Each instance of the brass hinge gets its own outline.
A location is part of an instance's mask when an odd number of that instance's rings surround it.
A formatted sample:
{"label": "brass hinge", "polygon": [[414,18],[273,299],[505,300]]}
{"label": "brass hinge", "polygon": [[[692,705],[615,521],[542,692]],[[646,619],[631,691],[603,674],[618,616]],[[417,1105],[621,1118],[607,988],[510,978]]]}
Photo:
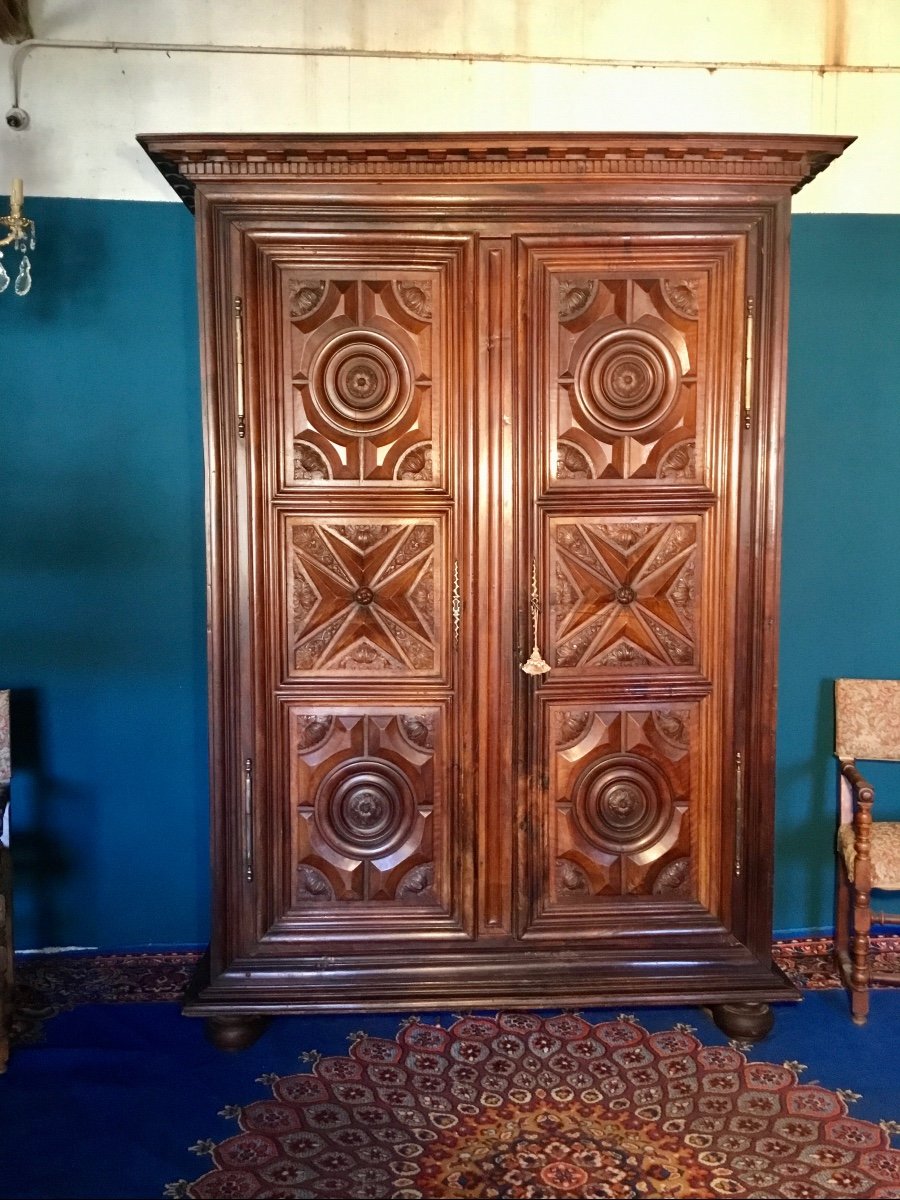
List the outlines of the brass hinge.
{"label": "brass hinge", "polygon": [[734,872],[735,876],[740,876],[742,869],[743,843],[743,769],[742,752],[737,752],[735,756],[735,853]]}
{"label": "brass hinge", "polygon": [[246,879],[251,882],[253,878],[253,830],[252,797],[252,761],[248,756],[244,763],[244,834],[245,868]]}
{"label": "brass hinge", "polygon": [[237,416],[237,430],[239,438],[244,438],[246,430],[244,396],[244,377],[243,316],[242,301],[241,297],[235,297],[233,302],[234,316],[235,389]]}
{"label": "brass hinge", "polygon": [[753,297],[747,297],[747,304],[745,358],[744,403],[744,428],[749,430],[751,422],[752,389],[753,381],[754,330],[754,313],[755,301]]}

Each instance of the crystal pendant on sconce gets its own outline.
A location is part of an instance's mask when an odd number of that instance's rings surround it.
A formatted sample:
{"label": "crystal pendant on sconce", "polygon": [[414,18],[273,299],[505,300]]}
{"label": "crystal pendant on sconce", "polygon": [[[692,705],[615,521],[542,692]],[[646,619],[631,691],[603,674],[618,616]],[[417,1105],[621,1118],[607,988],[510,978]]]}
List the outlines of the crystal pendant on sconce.
{"label": "crystal pendant on sconce", "polygon": [[[6,229],[10,230],[8,236],[0,236],[0,246],[9,248],[19,255],[18,266],[14,279],[14,293],[18,296],[22,297],[29,293],[32,287],[32,266],[29,253],[34,251],[36,240],[35,222],[21,215],[21,181],[13,181],[20,186],[13,192],[18,194],[18,202],[12,199],[10,216],[0,216],[0,235]],[[8,262],[4,263],[4,252],[0,249],[0,293],[4,292],[12,282],[11,273]]]}
{"label": "crystal pendant on sconce", "polygon": [[17,295],[22,296],[26,294],[30,289],[32,284],[31,267],[30,260],[27,254],[23,254],[21,259],[19,271],[16,278],[14,290]]}

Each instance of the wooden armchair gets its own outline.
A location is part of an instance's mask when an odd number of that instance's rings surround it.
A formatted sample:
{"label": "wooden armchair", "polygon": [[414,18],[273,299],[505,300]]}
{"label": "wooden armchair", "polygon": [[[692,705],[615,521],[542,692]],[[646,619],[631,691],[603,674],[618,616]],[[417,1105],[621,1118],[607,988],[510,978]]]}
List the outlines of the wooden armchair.
{"label": "wooden armchair", "polygon": [[836,740],[834,749],[840,764],[840,820],[837,842],[837,866],[835,956],[844,982],[850,991],[853,1022],[864,1024],[869,1012],[869,988],[872,981],[889,980],[900,983],[900,975],[874,971],[870,951],[869,932],[872,924],[900,924],[900,917],[885,912],[872,913],[871,890],[900,890],[900,821],[873,820],[874,789],[857,768],[856,760],[900,760],[900,680],[837,679],[835,685]]}

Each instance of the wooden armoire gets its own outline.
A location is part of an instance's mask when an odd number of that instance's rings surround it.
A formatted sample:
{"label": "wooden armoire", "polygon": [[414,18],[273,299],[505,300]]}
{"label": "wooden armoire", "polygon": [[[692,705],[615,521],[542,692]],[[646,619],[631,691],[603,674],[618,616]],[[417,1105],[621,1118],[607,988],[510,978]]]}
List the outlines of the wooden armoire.
{"label": "wooden armoire", "polygon": [[188,1006],[223,1046],[247,1043],[266,1014],[345,1010],[696,1003],[710,1006],[727,1033],[759,1038],[771,1024],[770,1002],[797,997],[770,959],[780,490],[791,194],[840,154],[851,138],[801,136],[502,133],[493,135],[147,136],[139,140],[182,198],[196,208],[205,395],[214,904],[209,970]]}

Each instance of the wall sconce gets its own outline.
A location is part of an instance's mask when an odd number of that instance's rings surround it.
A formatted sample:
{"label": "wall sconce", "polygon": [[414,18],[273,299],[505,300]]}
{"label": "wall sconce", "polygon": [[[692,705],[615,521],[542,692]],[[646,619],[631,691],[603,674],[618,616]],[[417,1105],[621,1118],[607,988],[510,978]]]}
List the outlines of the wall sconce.
{"label": "wall sconce", "polygon": [[[0,217],[0,226],[5,226],[9,231],[7,236],[0,238],[0,247],[11,244],[20,255],[19,269],[15,281],[14,290],[17,295],[23,296],[30,290],[32,281],[30,260],[27,253],[29,249],[33,251],[35,246],[35,223],[22,215],[23,195],[23,184],[21,179],[13,179],[10,197],[10,212],[8,216]],[[0,292],[5,291],[10,282],[10,277],[3,262],[3,253],[0,249]]]}

